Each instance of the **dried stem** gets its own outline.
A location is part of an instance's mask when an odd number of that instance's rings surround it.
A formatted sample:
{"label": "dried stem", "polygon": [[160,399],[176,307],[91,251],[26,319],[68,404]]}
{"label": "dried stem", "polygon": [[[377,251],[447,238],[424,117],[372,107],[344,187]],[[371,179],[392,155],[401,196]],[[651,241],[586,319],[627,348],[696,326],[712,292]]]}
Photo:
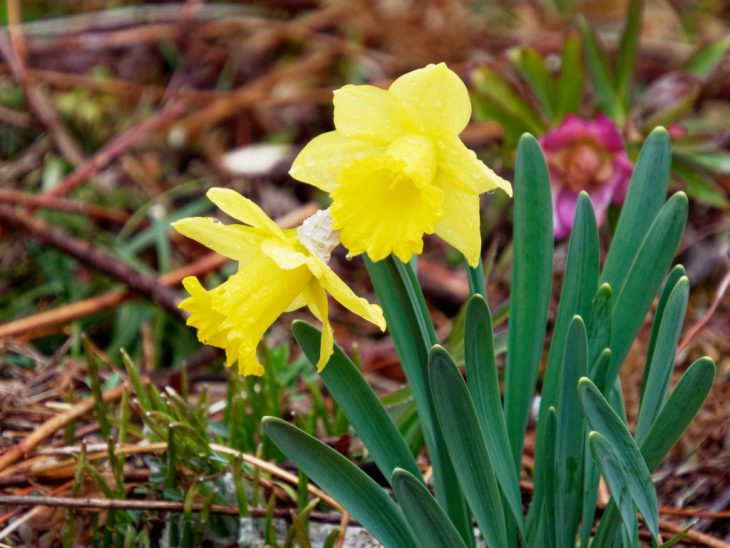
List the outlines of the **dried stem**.
{"label": "dried stem", "polygon": [[0,205],[0,224],[20,230],[33,238],[50,245],[62,251],[95,269],[105,273],[120,281],[136,292],[147,296],[167,310],[182,318],[182,313],[177,307],[179,300],[177,293],[170,288],[163,285],[154,277],[137,270],[88,242],[77,239],[58,227],[51,226],[41,220],[24,213],[14,210],[11,206]]}
{"label": "dried stem", "polygon": [[49,195],[39,195],[24,193],[19,191],[8,189],[0,189],[0,202],[12,204],[20,204],[34,207],[84,215],[99,219],[121,224],[126,223],[130,216],[128,213],[91,203],[54,197]]}

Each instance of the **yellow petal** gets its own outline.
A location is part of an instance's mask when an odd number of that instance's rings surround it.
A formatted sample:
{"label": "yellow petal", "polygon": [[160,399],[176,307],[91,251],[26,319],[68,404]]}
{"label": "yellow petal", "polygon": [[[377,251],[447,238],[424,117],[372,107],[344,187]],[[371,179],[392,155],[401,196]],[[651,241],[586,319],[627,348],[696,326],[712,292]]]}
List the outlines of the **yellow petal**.
{"label": "yellow petal", "polygon": [[456,135],[460,133],[467,125],[471,116],[471,105],[467,89],[461,79],[443,63],[408,72],[394,81],[389,90],[402,104],[413,126],[422,132],[434,136],[446,133]]}
{"label": "yellow petal", "polygon": [[182,219],[172,223],[173,228],[179,233],[194,240],[220,254],[235,260],[248,263],[258,252],[262,236],[254,229],[240,225],[225,225],[212,218],[193,217]]}
{"label": "yellow petal", "polygon": [[318,371],[322,370],[328,362],[333,353],[334,341],[334,335],[328,317],[328,307],[327,296],[325,292],[317,281],[313,280],[304,290],[304,294],[308,307],[312,312],[322,323],[322,333],[320,345],[320,352],[318,361],[316,365]]}
{"label": "yellow petal", "polygon": [[298,250],[292,242],[274,238],[270,238],[263,241],[260,247],[260,251],[267,255],[278,267],[285,270],[289,270],[304,266],[310,269],[317,276],[322,264],[304,249]]}
{"label": "yellow petal", "polygon": [[385,158],[357,161],[344,170],[341,183],[331,194],[333,201],[330,211],[333,219],[333,229],[340,231],[340,240],[352,256],[366,251],[372,260],[378,261],[393,253],[404,262],[409,260],[413,253],[421,253],[423,245],[423,234],[434,232],[437,220],[441,217],[442,190],[434,185],[422,186],[402,172],[402,164]]}
{"label": "yellow petal", "polygon": [[208,198],[227,214],[236,219],[250,226],[261,229],[274,236],[280,237],[284,237],[282,230],[256,203],[243,196],[234,190],[220,187],[216,187],[210,189],[207,193]]}
{"label": "yellow petal", "polygon": [[355,314],[376,325],[384,332],[386,328],[386,324],[381,307],[375,304],[371,304],[365,299],[357,296],[347,284],[343,280],[339,278],[335,272],[326,266],[320,279],[319,277],[319,282],[324,289],[328,293],[343,306]]}
{"label": "yellow petal", "polygon": [[225,316],[213,310],[211,293],[206,290],[195,276],[190,276],[183,279],[183,287],[191,295],[179,304],[179,308],[191,314],[186,321],[187,325],[196,327],[198,338],[202,343],[221,348],[225,348],[227,340],[228,331],[220,327],[225,320]]}
{"label": "yellow petal", "polygon": [[439,168],[439,178],[456,186],[462,190],[477,193],[481,193],[498,188],[512,196],[512,188],[509,182],[500,177],[480,160],[479,160],[474,152],[466,147],[458,136],[452,135],[446,135],[439,138],[437,142]]}
{"label": "yellow petal", "polygon": [[343,168],[355,160],[366,157],[377,157],[385,151],[385,147],[365,138],[357,137],[349,137],[338,131],[332,131],[318,136],[308,143],[295,159],[289,172],[292,178],[312,185],[326,192],[331,192],[338,184]]}
{"label": "yellow petal", "polygon": [[458,250],[465,256],[470,266],[476,267],[481,253],[481,242],[479,204],[479,198],[477,194],[463,192],[455,188],[444,189],[443,215],[436,227],[436,234]]}
{"label": "yellow petal", "polygon": [[365,137],[382,144],[386,144],[394,140],[402,132],[401,123],[404,118],[403,107],[397,99],[387,91],[370,85],[347,85],[334,92],[334,122],[336,129],[344,135]]}
{"label": "yellow petal", "polygon": [[304,307],[307,303],[303,293],[295,298],[292,302],[285,310],[285,312],[292,312]]}

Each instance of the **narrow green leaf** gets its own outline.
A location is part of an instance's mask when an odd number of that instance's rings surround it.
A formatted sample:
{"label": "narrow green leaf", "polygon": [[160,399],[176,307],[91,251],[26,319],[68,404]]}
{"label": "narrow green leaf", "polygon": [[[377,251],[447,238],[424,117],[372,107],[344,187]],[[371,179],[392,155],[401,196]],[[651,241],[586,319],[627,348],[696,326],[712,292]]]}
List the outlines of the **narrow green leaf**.
{"label": "narrow green leaf", "polygon": [[[700,358],[691,365],[683,375],[641,445],[641,453],[649,470],[653,472],[661,463],[693,419],[708,395],[715,377],[716,369],[712,360],[708,358]],[[594,545],[599,547],[612,546],[617,526],[621,520],[616,506],[610,502],[604,513],[595,536]]]}
{"label": "narrow green leaf", "polygon": [[[562,283],[560,300],[553,330],[552,340],[541,392],[539,416],[537,424],[537,445],[535,453],[536,467],[542,466],[545,451],[554,451],[554,447],[544,444],[545,414],[548,408],[557,406],[557,402],[565,348],[570,348],[570,344],[566,345],[566,334],[574,316],[588,317],[592,307],[591,302],[597,287],[599,268],[599,245],[597,224],[590,199],[586,193],[581,193],[579,198],[567,253],[565,272]],[[542,482],[536,476],[533,494],[533,506],[543,495]],[[588,374],[583,371],[578,377]]]}
{"label": "narrow green leaf", "polygon": [[675,360],[675,352],[684,320],[689,294],[689,280],[683,276],[675,285],[668,299],[660,321],[656,343],[651,361],[647,366],[646,380],[642,388],[642,394],[635,434],[637,442],[641,443],[661,410],[664,404],[669,383]]}
{"label": "narrow green leaf", "polygon": [[516,470],[520,470],[523,444],[528,414],[535,388],[540,360],[543,349],[552,280],[553,241],[551,195],[548,171],[538,143],[533,136],[525,135],[520,140],[517,153],[514,188],[514,252],[511,282],[511,292],[505,396],[505,416]]}
{"label": "narrow green leaf", "polygon": [[501,75],[486,65],[476,70],[473,74],[473,82],[477,92],[499,107],[509,115],[521,122],[531,133],[540,134],[544,132],[545,126],[538,112],[527,102],[519,94]]}
{"label": "narrow green leaf", "polygon": [[505,519],[499,487],[489,457],[485,441],[471,397],[458,369],[449,355],[442,347],[434,346],[430,354],[429,369],[433,397],[440,426],[459,482],[487,544],[491,546],[506,546],[508,542],[505,525]]}
{"label": "narrow green leaf", "polygon": [[626,276],[624,284],[614,303],[611,331],[612,364],[607,379],[609,387],[616,378],[620,368],[668,269],[681,240],[687,218],[688,202],[685,194],[680,192],[670,198],[661,210],[648,232]]}
{"label": "narrow green leaf", "polygon": [[625,278],[646,234],[664,203],[669,182],[671,166],[671,147],[668,133],[662,127],[653,130],[643,145],[632,175],[631,181],[611,245],[606,258],[601,278],[601,283],[609,283],[616,293],[620,292]]}
{"label": "narrow green leaf", "polygon": [[626,530],[630,534],[637,526],[637,519],[635,507],[628,486],[631,481],[630,473],[623,464],[621,456],[605,437],[594,431],[589,433],[588,439],[592,454],[599,467],[611,494],[615,505],[617,505]]}
{"label": "narrow green leaf", "polygon": [[[587,327],[588,331],[589,359],[589,364],[595,364],[604,350],[610,345],[611,329],[611,318],[613,306],[613,292],[611,286],[607,283],[602,283],[593,299]],[[603,392],[604,388],[599,384],[599,387]]]}
{"label": "narrow green leaf", "polygon": [[393,474],[391,482],[398,502],[415,535],[416,540],[423,546],[465,548],[466,546],[458,532],[447,516],[420,479],[403,469],[396,469]]}
{"label": "narrow green leaf", "polygon": [[266,416],[262,422],[265,431],[282,452],[295,463],[313,480],[336,500],[375,537],[385,545],[397,547],[411,547],[416,545],[412,532],[400,509],[381,487],[354,464],[330,447],[281,419]]}
{"label": "narrow green leaf", "polygon": [[578,112],[581,108],[585,84],[585,71],[582,56],[582,46],[580,36],[572,31],[565,40],[561,56],[561,70],[558,81],[557,103],[555,117],[556,122],[561,121],[566,114]]}
{"label": "narrow green leaf", "polygon": [[705,170],[688,164],[677,158],[673,165],[673,171],[674,175],[679,177],[684,183],[686,192],[690,198],[697,202],[719,208],[727,208],[729,204],[725,191],[720,187],[716,179]]}
{"label": "narrow green leaf", "polygon": [[616,76],[616,90],[621,100],[625,110],[630,104],[630,90],[634,65],[637,54],[640,34],[641,20],[644,0],[630,0],[627,7],[627,14],[625,27],[622,34],[618,52],[618,56]]}
{"label": "narrow green leaf", "polygon": [[654,470],[664,459],[701,407],[711,388],[715,377],[715,364],[711,359],[704,357],[695,361],[681,377],[672,393],[651,427],[641,445],[641,451],[650,470]]}
{"label": "narrow green leaf", "polygon": [[590,370],[590,378],[603,394],[607,394],[609,392],[607,384],[607,375],[610,367],[612,354],[610,348],[606,348],[605,347],[593,364]]}
{"label": "narrow green leaf", "polygon": [[[620,489],[616,491],[616,486],[612,487],[612,494],[621,493],[626,490],[646,521],[647,526],[656,539],[658,535],[658,503],[650,472],[645,461],[622,419],[615,412],[593,383],[587,378],[582,378],[577,385],[585,416],[591,429],[604,436],[610,447],[618,456],[621,466],[625,468],[626,476],[623,480]],[[599,460],[602,473],[606,476],[607,470],[603,467],[604,463]]]}
{"label": "narrow green leaf", "polygon": [[[335,345],[334,352],[327,365],[319,374],[333,398],[342,409],[380,470],[387,479],[391,476],[396,467],[402,468],[420,478],[420,473],[415,461],[405,441],[380,401],[357,367],[342,350],[339,346]],[[319,358],[321,331],[303,321],[294,321],[292,328],[295,338],[311,363],[316,364]]]}
{"label": "narrow green leaf", "polygon": [[715,71],[725,59],[727,54],[730,49],[730,36],[726,36],[721,39],[711,43],[694,54],[686,64],[685,69],[702,80],[706,80],[712,76]]}
{"label": "narrow green leaf", "polygon": [[554,445],[546,449],[556,451],[555,465],[556,473],[556,506],[555,511],[556,523],[561,525],[556,528],[557,546],[571,546],[575,544],[575,539],[580,517],[583,476],[583,458],[585,426],[581,411],[581,406],[578,396],[577,385],[579,378],[587,376],[587,336],[585,326],[580,316],[574,316],[565,339],[565,349],[557,402],[557,427]]}
{"label": "narrow green leaf", "polygon": [[676,154],[681,160],[694,166],[709,170],[710,172],[721,175],[730,175],[730,153],[713,150],[712,151],[696,152],[677,152]]}
{"label": "narrow green leaf", "polygon": [[522,522],[522,502],[518,475],[514,465],[503,412],[495,359],[491,317],[487,303],[482,296],[473,296],[467,304],[466,313],[464,346],[468,388],[474,403],[478,419],[485,437],[488,454],[504,496],[517,522]]}
{"label": "narrow green leaf", "polygon": [[585,437],[584,445],[583,493],[581,517],[580,542],[580,547],[585,548],[588,546],[590,539],[597,509],[598,493],[600,478],[600,473],[592,457],[589,442]]}
{"label": "narrow green leaf", "polygon": [[649,343],[646,355],[646,363],[642,385],[642,398],[653,354],[659,329],[666,306],[669,297],[679,279],[686,275],[686,271],[682,265],[676,265],[670,272],[666,279],[655,311]]}
{"label": "narrow green leaf", "polygon": [[515,48],[509,52],[509,56],[515,64],[523,77],[528,83],[531,89],[534,93],[548,118],[552,118],[555,100],[555,94],[556,88],[554,79],[547,69],[544,61],[541,55],[532,47],[527,46],[520,49]]}
{"label": "narrow green leaf", "polygon": [[[527,546],[545,546],[549,548],[557,547],[556,524],[556,451],[546,453],[544,466],[536,471],[542,475],[542,482],[545,487],[545,494],[540,513],[540,523],[537,527],[537,533],[540,543],[529,542]],[[557,413],[555,407],[549,407],[546,415],[545,442],[548,446],[555,447],[557,434]]]}
{"label": "narrow green leaf", "polygon": [[392,256],[374,263],[366,255],[365,262],[387,322],[390,334],[408,382],[412,389],[425,441],[433,467],[433,481],[436,498],[457,528],[468,546],[473,546],[473,532],[467,507],[439,429],[430,391],[428,372],[428,355],[431,348],[436,342],[436,337],[422,291],[411,268]]}
{"label": "narrow green leaf", "polygon": [[598,109],[616,122],[620,126],[624,124],[624,112],[619,98],[615,91],[614,78],[611,67],[605,52],[601,46],[595,33],[585,21],[581,21],[581,28],[583,39],[585,63],[594,88],[595,99]]}

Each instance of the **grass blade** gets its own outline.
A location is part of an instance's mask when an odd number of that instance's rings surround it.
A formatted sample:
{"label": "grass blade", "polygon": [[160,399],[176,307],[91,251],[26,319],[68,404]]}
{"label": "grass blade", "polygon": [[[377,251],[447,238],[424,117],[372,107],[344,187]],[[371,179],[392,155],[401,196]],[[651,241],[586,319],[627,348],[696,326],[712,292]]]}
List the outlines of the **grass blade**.
{"label": "grass blade", "polygon": [[420,479],[405,470],[396,469],[391,480],[397,500],[417,539],[422,546],[432,546],[462,548],[466,547],[458,532],[443,510],[429,492]]}
{"label": "grass blade", "polygon": [[611,118],[619,126],[623,125],[624,119],[624,112],[618,96],[615,91],[614,78],[608,59],[595,33],[585,21],[581,21],[581,29],[583,37],[585,63],[593,85],[596,104],[599,110]]}
{"label": "grass blade", "polygon": [[[334,399],[341,407],[385,478],[390,478],[395,468],[401,468],[420,478],[420,472],[403,437],[378,398],[359,370],[338,345],[335,345],[334,352],[326,367],[320,372],[320,376]],[[311,363],[316,364],[319,358],[321,331],[303,321],[294,321],[292,328],[295,338]]]}
{"label": "grass blade", "polygon": [[616,91],[625,110],[630,104],[630,89],[634,65],[637,54],[642,15],[644,0],[630,0],[627,9],[626,25],[622,34],[618,52],[618,58],[616,74]]}
{"label": "grass blade", "polygon": [[508,545],[503,507],[498,484],[489,457],[485,441],[471,397],[458,369],[448,353],[441,347],[435,346],[430,354],[429,367],[433,397],[439,421],[458,480],[484,537],[489,546],[504,546]]}
{"label": "grass blade", "polygon": [[400,509],[378,484],[346,458],[320,441],[281,419],[266,416],[262,422],[265,431],[284,454],[294,462],[313,480],[336,500],[380,541],[387,546],[402,547],[410,547],[415,545],[413,535]]}
{"label": "grass blade", "polygon": [[556,110],[554,120],[559,123],[566,114],[578,112],[581,108],[585,84],[585,71],[582,56],[582,48],[580,36],[573,32],[568,35],[564,43],[561,58],[561,70],[558,80],[558,89]]}
{"label": "grass blade", "polygon": [[540,360],[543,349],[552,279],[553,238],[551,198],[548,171],[538,143],[531,135],[524,135],[520,140],[517,153],[514,190],[514,253],[511,286],[511,294],[505,396],[505,415],[516,471],[520,470],[523,445],[528,414],[535,388]]}

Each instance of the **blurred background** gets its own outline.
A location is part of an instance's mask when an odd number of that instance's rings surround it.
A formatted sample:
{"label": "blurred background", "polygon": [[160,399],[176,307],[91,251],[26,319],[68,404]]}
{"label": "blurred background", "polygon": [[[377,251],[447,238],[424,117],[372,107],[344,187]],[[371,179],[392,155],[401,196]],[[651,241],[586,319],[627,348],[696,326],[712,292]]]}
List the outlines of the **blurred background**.
{"label": "blurred background", "polygon": [[[85,495],[121,500],[134,498],[251,507],[270,517],[254,533],[281,542],[302,533],[290,522],[277,532],[272,516],[307,507],[307,491],[266,477],[254,466],[234,475],[243,451],[282,463],[282,456],[259,434],[259,418],[266,413],[287,417],[357,460],[363,456],[342,414],[322,389],[310,364],[292,348],[288,315],[269,332],[262,350],[268,374],[260,380],[241,379],[223,367],[220,353],[201,345],[177,308],[183,276],[198,275],[208,287],[221,282],[236,267],[170,230],[170,223],[182,217],[216,214],[204,191],[213,186],[231,187],[252,198],[283,225],[294,226],[328,201],[324,194],[287,176],[292,159],[309,139],[332,128],[332,91],[349,82],[385,86],[406,71],[443,60],[466,81],[475,112],[461,138],[490,166],[511,181],[516,141],[524,131],[538,135],[547,155],[556,203],[585,189],[600,206],[604,251],[621,209],[622,193],[644,139],[656,125],[667,127],[673,141],[672,191],[684,190],[690,198],[690,218],[678,259],[686,267],[693,288],[676,372],[704,354],[718,362],[718,380],[702,413],[656,477],[661,501],[681,524],[697,521],[694,530],[730,540],[730,341],[729,197],[730,186],[730,5],[720,0],[331,1],[299,0],[248,2],[152,2],[3,0],[0,4],[0,344],[0,486],[5,494]],[[109,542],[156,543],[162,538],[199,543],[235,543],[241,533],[224,513],[170,515],[116,510],[107,513],[3,507],[0,500],[0,541],[40,545]],[[333,303],[332,317],[337,341],[356,358],[417,450],[420,442],[409,394],[390,340]],[[462,306],[469,290],[460,256],[441,241],[429,238],[418,271],[441,338],[457,357],[463,344]],[[511,200],[497,192],[483,197],[482,226],[488,298],[499,330],[506,326],[511,258]],[[636,413],[649,328],[647,324],[622,373],[630,421]],[[331,264],[360,295],[374,298],[360,259],[348,261],[340,247]],[[556,209],[556,273],[560,274],[572,217]],[[200,440],[230,448],[226,458],[200,451]],[[175,455],[139,448],[161,442],[178,445]],[[96,461],[77,457],[83,439],[100,455]],[[119,446],[133,448],[114,456],[105,444],[111,433]],[[90,409],[87,397],[104,393],[105,407]],[[33,469],[24,455],[34,449],[42,456]],[[169,433],[170,423],[182,424],[177,443]],[[72,453],[76,459],[60,467],[57,460]]]}

